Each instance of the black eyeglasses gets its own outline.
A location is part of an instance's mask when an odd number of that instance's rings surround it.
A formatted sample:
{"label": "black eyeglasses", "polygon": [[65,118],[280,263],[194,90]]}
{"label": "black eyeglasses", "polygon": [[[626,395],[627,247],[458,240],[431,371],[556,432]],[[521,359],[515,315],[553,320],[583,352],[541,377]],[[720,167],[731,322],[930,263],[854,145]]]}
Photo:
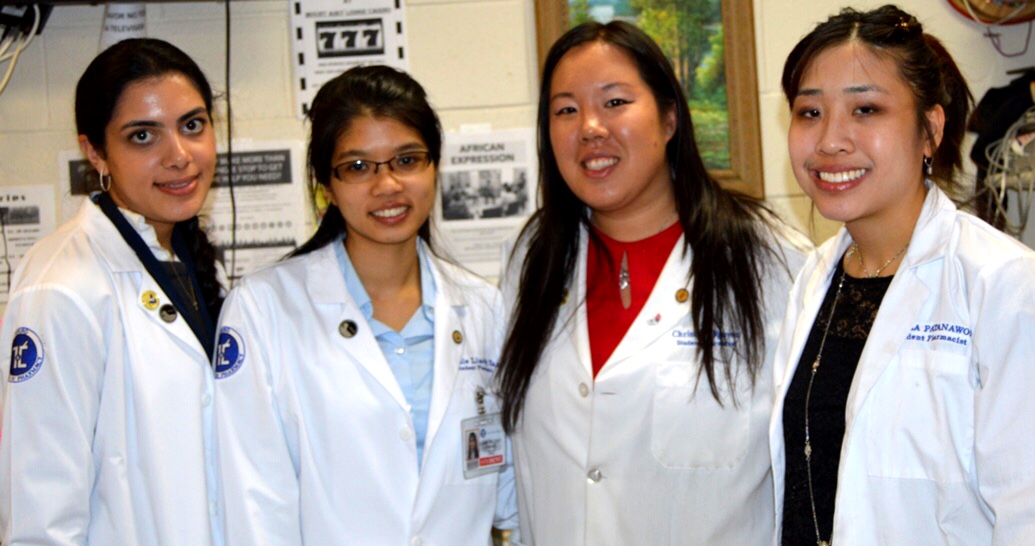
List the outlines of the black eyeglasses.
{"label": "black eyeglasses", "polygon": [[386,161],[358,160],[352,160],[333,167],[333,174],[339,180],[347,184],[358,184],[368,182],[376,176],[381,165],[387,165],[390,171],[400,176],[404,176],[416,174],[427,168],[431,161],[430,152],[426,151],[413,151],[400,154]]}

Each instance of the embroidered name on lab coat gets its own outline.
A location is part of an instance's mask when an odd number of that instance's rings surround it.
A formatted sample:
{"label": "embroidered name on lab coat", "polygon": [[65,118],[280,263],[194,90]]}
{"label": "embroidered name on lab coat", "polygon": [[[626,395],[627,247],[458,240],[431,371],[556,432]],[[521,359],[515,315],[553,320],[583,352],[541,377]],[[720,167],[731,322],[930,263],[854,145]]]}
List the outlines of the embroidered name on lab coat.
{"label": "embroidered name on lab coat", "polygon": [[460,371],[472,371],[476,369],[490,373],[495,371],[497,364],[495,360],[483,357],[462,357],[458,366]]}
{"label": "embroidered name on lab coat", "polygon": [[[670,336],[675,339],[677,346],[697,346],[699,342],[695,331],[688,329],[673,329]],[[741,334],[738,332],[726,332],[716,331],[713,337],[713,346],[726,347],[736,347]]]}
{"label": "embroidered name on lab coat", "polygon": [[972,332],[971,328],[961,325],[949,323],[931,323],[927,324],[915,324],[907,335],[906,340],[929,344],[937,342],[946,342],[965,347],[970,345],[972,338]]}

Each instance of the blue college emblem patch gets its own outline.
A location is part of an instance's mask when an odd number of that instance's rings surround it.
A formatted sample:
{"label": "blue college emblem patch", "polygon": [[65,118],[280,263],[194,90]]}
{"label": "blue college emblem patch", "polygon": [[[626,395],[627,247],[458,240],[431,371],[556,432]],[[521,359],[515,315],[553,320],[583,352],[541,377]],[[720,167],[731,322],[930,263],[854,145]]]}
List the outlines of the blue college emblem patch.
{"label": "blue college emblem patch", "polygon": [[217,353],[215,365],[215,378],[220,379],[228,377],[233,374],[242,366],[245,356],[245,349],[243,341],[239,333],[225,325],[220,331],[217,346]]}
{"label": "blue college emblem patch", "polygon": [[16,330],[12,344],[9,382],[16,383],[25,381],[33,377],[41,368],[44,361],[44,354],[43,345],[37,334],[28,328],[21,327]]}

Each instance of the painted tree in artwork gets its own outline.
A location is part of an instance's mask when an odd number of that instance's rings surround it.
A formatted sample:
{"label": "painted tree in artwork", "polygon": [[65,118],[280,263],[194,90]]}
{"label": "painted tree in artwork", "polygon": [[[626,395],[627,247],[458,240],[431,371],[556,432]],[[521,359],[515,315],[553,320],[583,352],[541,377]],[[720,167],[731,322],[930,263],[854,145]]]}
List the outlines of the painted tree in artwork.
{"label": "painted tree in artwork", "polygon": [[590,13],[590,4],[589,0],[571,0],[569,4],[569,17],[571,25],[575,26],[584,22],[591,21],[593,19]]}
{"label": "painted tree in artwork", "polygon": [[696,70],[711,50],[710,38],[715,32],[717,22],[721,21],[719,0],[629,0],[632,8],[639,13],[638,25],[664,47],[688,96],[694,97],[694,88],[696,81]]}

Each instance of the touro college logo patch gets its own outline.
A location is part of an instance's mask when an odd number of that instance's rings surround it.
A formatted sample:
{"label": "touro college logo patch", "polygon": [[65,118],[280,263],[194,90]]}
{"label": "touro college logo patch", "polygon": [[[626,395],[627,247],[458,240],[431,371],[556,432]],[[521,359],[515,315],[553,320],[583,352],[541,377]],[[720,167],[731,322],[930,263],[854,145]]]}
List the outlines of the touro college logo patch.
{"label": "touro college logo patch", "polygon": [[25,381],[33,377],[41,368],[44,361],[44,354],[43,345],[38,335],[30,329],[23,327],[16,330],[12,344],[9,382],[16,383]]}
{"label": "touro college logo patch", "polygon": [[215,370],[215,379],[222,379],[234,374],[240,368],[244,361],[245,355],[245,348],[239,333],[225,325],[220,331],[217,347],[217,354]]}

